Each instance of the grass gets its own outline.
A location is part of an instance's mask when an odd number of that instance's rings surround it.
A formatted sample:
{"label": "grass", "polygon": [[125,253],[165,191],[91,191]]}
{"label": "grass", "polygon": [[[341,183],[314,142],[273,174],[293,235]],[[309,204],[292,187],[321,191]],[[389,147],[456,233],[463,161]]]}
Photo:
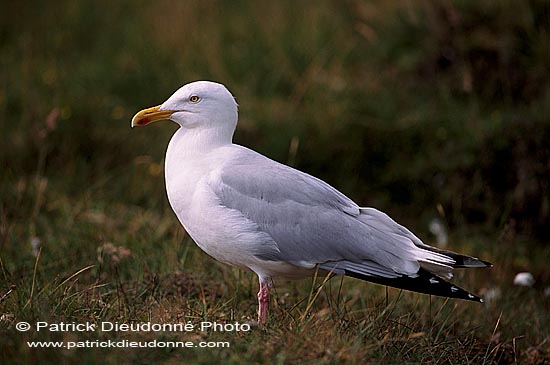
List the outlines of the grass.
{"label": "grass", "polygon": [[[2,257],[3,294],[2,301],[2,357],[20,363],[73,362],[84,358],[86,362],[127,363],[171,362],[200,363],[362,363],[366,361],[440,363],[506,363],[533,357],[541,361],[547,354],[548,307],[539,290],[512,286],[507,257],[483,254],[499,264],[493,270],[459,274],[456,281],[478,292],[495,285],[501,289],[501,297],[483,305],[420,295],[389,289],[387,300],[384,287],[349,279],[333,278],[317,289],[324,279],[278,283],[268,326],[246,332],[135,333],[113,332],[94,333],[18,332],[13,325],[19,321],[71,322],[170,323],[213,321],[222,323],[249,322],[255,318],[257,282],[255,276],[214,262],[197,248],[177,225],[170,212],[146,212],[134,206],[134,211],[115,211],[103,219],[88,212],[62,219],[74,222],[71,229],[63,230],[58,239],[50,237],[35,258],[28,242]],[[141,340],[229,341],[230,349],[195,349],[187,350],[145,349],[137,351],[122,349],[31,350],[24,345],[25,341],[91,341],[108,339],[115,341],[124,339]],[[533,272],[543,272],[546,263],[541,259],[548,251],[533,251],[527,259],[541,266],[533,266]],[[76,238],[96,231],[113,239],[116,244],[107,243],[99,237]],[[159,237],[158,222],[171,222]],[[124,243],[126,235],[135,236]]]}
{"label": "grass", "polygon": [[[124,1],[116,2],[12,2],[0,16],[0,167],[0,363],[279,363],[283,364],[384,363],[548,363],[550,354],[547,257],[550,208],[548,178],[550,116],[549,11],[544,2],[487,2],[319,2],[314,5],[283,1],[260,5],[253,2]],[[494,262],[494,269],[459,271],[454,282],[482,295],[501,294],[483,305],[414,294],[346,278],[278,282],[268,325],[245,332],[91,332],[16,331],[15,324],[22,321],[152,323],[248,322],[256,318],[257,277],[213,261],[197,248],[176,221],[165,196],[162,166],[164,150],[174,127],[167,124],[131,131],[128,122],[135,111],[161,102],[182,83],[197,79],[213,79],[227,84],[240,103],[240,122],[235,141],[325,179],[360,203],[383,209],[431,243],[427,224],[437,216],[450,231],[449,248]],[[230,341],[231,348],[187,349],[29,349],[24,341],[126,340]],[[532,272],[537,281],[533,289],[513,286],[513,276],[522,270]]]}

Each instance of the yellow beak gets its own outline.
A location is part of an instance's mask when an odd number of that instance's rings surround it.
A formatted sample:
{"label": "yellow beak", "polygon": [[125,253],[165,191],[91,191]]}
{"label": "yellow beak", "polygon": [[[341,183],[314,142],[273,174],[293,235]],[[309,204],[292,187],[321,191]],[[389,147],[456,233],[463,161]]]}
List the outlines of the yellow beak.
{"label": "yellow beak", "polygon": [[169,119],[170,117],[175,111],[171,110],[159,110],[160,106],[161,105],[149,108],[139,111],[132,119],[131,124],[132,128],[136,126],[145,126],[156,121]]}

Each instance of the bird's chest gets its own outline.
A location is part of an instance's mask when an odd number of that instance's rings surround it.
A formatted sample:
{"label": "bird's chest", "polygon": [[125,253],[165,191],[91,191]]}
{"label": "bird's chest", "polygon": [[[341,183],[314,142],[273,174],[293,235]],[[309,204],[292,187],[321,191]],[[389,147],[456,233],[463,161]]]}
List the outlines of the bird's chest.
{"label": "bird's chest", "polygon": [[199,247],[208,254],[219,261],[243,268],[249,268],[251,263],[257,260],[254,256],[254,247],[264,239],[258,231],[238,213],[220,205],[219,201],[207,182],[207,177],[202,177],[197,180],[190,179],[189,176],[182,176],[178,179],[167,180],[167,192],[171,206],[183,227]]}

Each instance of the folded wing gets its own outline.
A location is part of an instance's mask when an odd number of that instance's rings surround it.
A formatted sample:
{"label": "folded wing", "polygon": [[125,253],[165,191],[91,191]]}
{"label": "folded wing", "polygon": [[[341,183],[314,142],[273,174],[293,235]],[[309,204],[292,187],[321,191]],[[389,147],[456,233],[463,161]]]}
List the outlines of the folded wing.
{"label": "folded wing", "polygon": [[321,180],[271,160],[250,150],[244,149],[243,156],[239,156],[238,163],[215,172],[211,177],[210,185],[222,206],[238,211],[246,220],[254,222],[258,230],[268,234],[276,244],[276,248],[259,248],[257,257],[264,260],[281,261],[305,268],[319,267],[325,270],[383,284],[425,293],[476,300],[477,298],[442,279],[451,279],[453,267],[482,267],[490,265],[475,258],[437,249],[425,244],[404,227],[399,225],[383,213],[373,208],[361,208],[343,194]]}

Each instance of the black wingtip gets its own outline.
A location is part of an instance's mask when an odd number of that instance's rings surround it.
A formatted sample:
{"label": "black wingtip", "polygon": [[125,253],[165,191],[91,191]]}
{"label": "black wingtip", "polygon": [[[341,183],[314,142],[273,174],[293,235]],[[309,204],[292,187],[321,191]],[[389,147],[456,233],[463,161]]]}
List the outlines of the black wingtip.
{"label": "black wingtip", "polygon": [[454,258],[456,262],[456,264],[452,265],[453,267],[458,268],[483,268],[492,267],[493,265],[492,263],[473,257],[462,255],[457,254]]}
{"label": "black wingtip", "polygon": [[494,265],[491,263],[471,256],[465,255],[450,251],[441,249],[426,245],[420,246],[416,245],[423,249],[445,255],[451,257],[456,263],[450,265],[454,268],[480,268],[491,267]]}
{"label": "black wingtip", "polygon": [[486,267],[493,267],[493,264],[490,262],[482,260],[478,260],[480,261],[484,264],[485,264]]}
{"label": "black wingtip", "polygon": [[415,292],[444,297],[460,299],[484,303],[483,299],[469,292],[434,275],[423,269],[420,269],[416,277],[410,277],[405,275],[395,278],[386,278],[362,274],[346,270],[345,275],[367,281],[375,283],[394,287]]}

